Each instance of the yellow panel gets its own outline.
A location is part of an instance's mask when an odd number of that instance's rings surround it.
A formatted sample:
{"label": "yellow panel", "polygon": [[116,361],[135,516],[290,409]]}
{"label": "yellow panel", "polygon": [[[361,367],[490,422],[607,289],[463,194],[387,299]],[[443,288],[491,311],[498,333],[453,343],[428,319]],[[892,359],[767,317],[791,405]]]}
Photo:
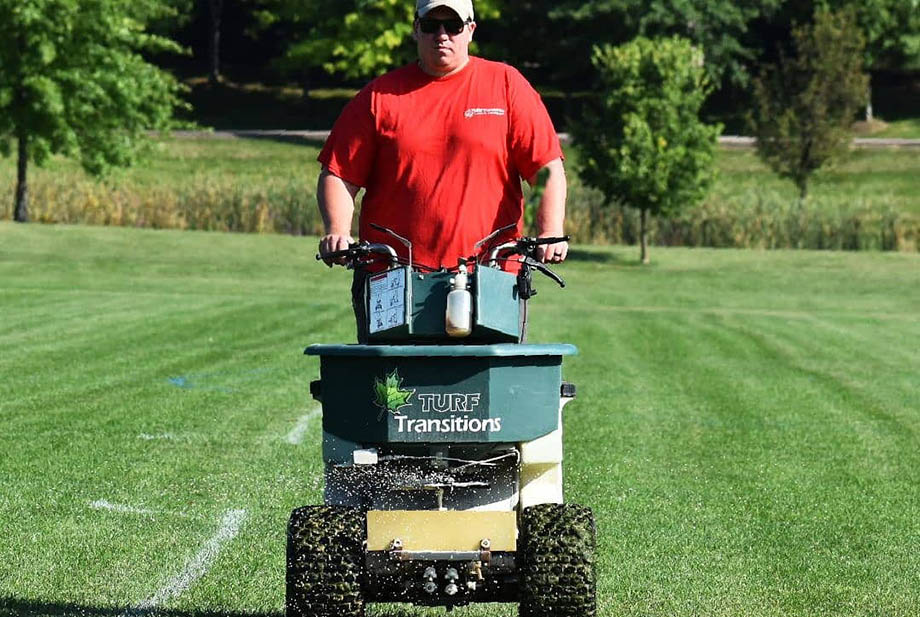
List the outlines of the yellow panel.
{"label": "yellow panel", "polygon": [[394,539],[401,539],[403,550],[418,551],[470,551],[479,550],[481,541],[485,538],[490,540],[492,551],[516,551],[517,524],[515,512],[469,511],[368,511],[367,516],[368,538],[368,551],[380,551],[390,549]]}

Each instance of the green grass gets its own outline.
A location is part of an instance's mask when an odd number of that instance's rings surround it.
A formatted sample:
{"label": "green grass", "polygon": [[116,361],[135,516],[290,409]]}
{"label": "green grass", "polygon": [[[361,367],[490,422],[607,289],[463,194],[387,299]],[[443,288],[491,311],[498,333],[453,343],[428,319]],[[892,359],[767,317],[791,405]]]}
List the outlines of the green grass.
{"label": "green grass", "polygon": [[[833,202],[844,204],[858,202],[890,204],[901,211],[920,214],[920,201],[916,198],[920,190],[920,157],[914,148],[893,149],[853,149],[846,158],[814,175],[809,185],[810,196],[814,200]],[[791,182],[780,178],[761,161],[753,149],[719,149],[717,161],[718,178],[708,199],[728,202],[755,195],[775,195],[793,202],[797,197],[797,190]]]}
{"label": "green grass", "polygon": [[872,134],[871,137],[916,139],[920,138],[920,118],[908,118],[886,122],[886,126],[881,130]]}
{"label": "green grass", "polygon": [[[579,386],[579,398],[566,408],[566,498],[595,508],[599,532],[599,603],[601,615],[850,616],[913,616],[920,600],[920,347],[920,258],[917,254],[654,249],[652,267],[637,267],[635,248],[578,248],[561,270],[570,285],[562,291],[543,281],[532,311],[532,339],[576,343],[582,353],[565,361],[565,376]],[[346,271],[330,271],[313,262],[314,238],[0,224],[0,567],[0,615],[113,617],[162,589],[213,537],[227,511],[246,510],[242,527],[201,578],[164,604],[163,616],[281,615],[283,599],[284,526],[291,507],[320,501],[320,425],[312,420],[300,446],[285,439],[313,406],[307,384],[318,375],[317,360],[300,355],[308,343],[348,341],[353,338]],[[516,614],[507,604],[458,609],[457,616],[504,617]],[[443,611],[380,606],[373,616],[440,615]],[[146,513],[121,513],[89,507],[98,500],[150,510]]]}
{"label": "green grass", "polygon": [[[316,158],[319,153],[319,145],[310,142],[292,143],[268,138],[258,139],[201,137],[197,138],[175,138],[155,142],[149,154],[136,166],[122,170],[113,170],[112,182],[133,184],[143,187],[162,185],[179,186],[203,179],[232,180],[239,185],[257,185],[277,181],[301,181],[313,191],[319,167]],[[56,157],[48,168],[49,172],[82,175],[78,165],[72,161]]]}

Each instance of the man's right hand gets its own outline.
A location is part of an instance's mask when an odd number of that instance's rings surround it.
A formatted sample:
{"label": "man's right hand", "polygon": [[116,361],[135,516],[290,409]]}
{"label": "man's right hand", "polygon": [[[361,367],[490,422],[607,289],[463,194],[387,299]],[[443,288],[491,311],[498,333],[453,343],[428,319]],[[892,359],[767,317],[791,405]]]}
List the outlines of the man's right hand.
{"label": "man's right hand", "polygon": [[[360,188],[331,173],[327,168],[323,168],[318,178],[317,191],[318,206],[323,219],[324,228],[327,233],[321,238],[319,245],[319,252],[321,256],[337,251],[347,250],[354,241],[350,235],[355,198]],[[344,257],[330,260],[324,259],[325,263],[330,267],[335,263],[344,265],[348,262]]]}
{"label": "man's right hand", "polygon": [[[350,235],[328,234],[321,238],[319,245],[319,252],[322,257],[333,252],[349,249],[350,244],[354,243],[353,239]],[[332,267],[333,264],[345,265],[348,260],[344,257],[340,257],[335,259],[322,259],[327,266]]]}

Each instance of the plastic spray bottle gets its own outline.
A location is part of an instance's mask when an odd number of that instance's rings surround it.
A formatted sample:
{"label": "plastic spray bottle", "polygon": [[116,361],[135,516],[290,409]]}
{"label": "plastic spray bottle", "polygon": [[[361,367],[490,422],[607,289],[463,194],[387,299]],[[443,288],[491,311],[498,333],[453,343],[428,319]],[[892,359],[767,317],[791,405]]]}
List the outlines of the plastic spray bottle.
{"label": "plastic spray bottle", "polygon": [[447,297],[445,324],[446,324],[446,333],[451,337],[459,338],[468,336],[472,330],[472,300],[469,288],[469,278],[466,261],[461,259],[456,276],[450,279],[451,289]]}

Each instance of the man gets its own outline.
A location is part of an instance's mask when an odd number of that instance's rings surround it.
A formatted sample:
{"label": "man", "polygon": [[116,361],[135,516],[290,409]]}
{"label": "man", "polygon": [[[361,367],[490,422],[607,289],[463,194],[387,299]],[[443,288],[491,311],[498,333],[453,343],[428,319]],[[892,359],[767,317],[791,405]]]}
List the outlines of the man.
{"label": "man", "polygon": [[[474,255],[474,243],[500,227],[516,224],[508,239],[520,234],[523,211],[521,177],[533,185],[540,174],[547,178],[535,221],[541,237],[563,236],[566,186],[561,147],[541,98],[520,74],[510,66],[469,56],[469,48],[476,26],[471,0],[417,0],[413,32],[419,61],[372,80],[344,109],[318,158],[323,166],[316,190],[326,232],[319,245],[321,255],[348,248],[356,194],[365,188],[359,224],[360,239],[394,244],[392,238],[370,227],[371,223],[388,228],[413,242],[413,262],[434,269],[456,267],[458,258]],[[544,262],[563,262],[569,246],[564,242],[543,246],[538,256]],[[354,288],[360,340],[363,316],[363,279],[356,275]],[[397,242],[394,247],[405,257],[404,248]]]}

